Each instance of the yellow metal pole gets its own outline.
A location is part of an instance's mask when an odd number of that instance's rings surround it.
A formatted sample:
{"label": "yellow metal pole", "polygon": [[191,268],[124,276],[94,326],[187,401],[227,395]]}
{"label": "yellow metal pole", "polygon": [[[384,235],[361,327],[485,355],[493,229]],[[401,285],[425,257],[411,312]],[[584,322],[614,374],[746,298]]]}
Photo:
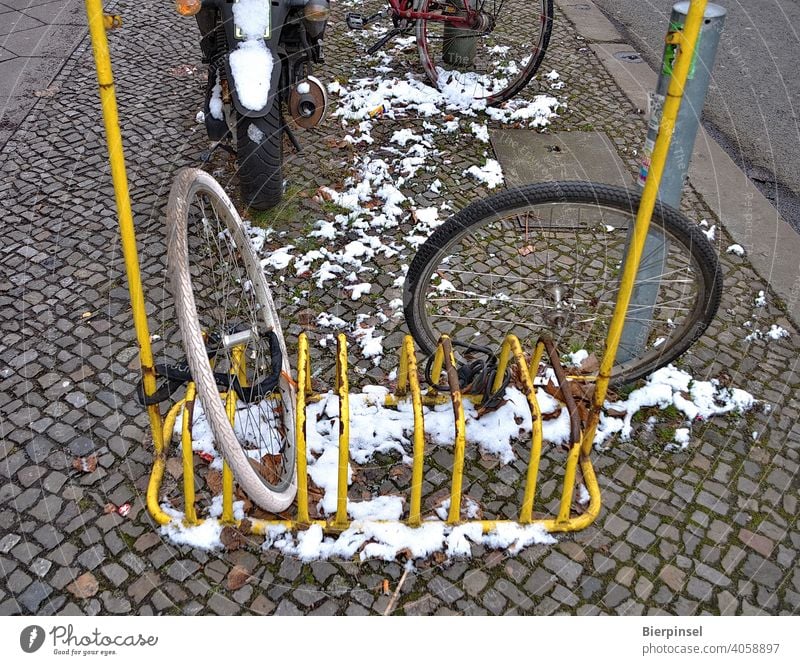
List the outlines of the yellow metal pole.
{"label": "yellow metal pole", "polygon": [[[434,357],[431,368],[431,378],[434,384],[438,384],[440,379],[444,363],[444,353],[441,341],[440,340],[434,355]],[[432,386],[430,390],[436,390]]]}
{"label": "yellow metal pole", "polygon": [[[133,317],[139,347],[140,365],[142,369],[144,392],[148,397],[156,392],[156,378],[144,299],[127,177],[114,88],[114,84],[101,0],[85,0],[89,28],[96,67],[114,190],[118,214],[122,248],[125,263]],[[147,406],[154,446],[155,465],[164,462],[163,424],[158,404]]]}
{"label": "yellow metal pole", "polygon": [[[526,396],[531,409],[532,419],[532,442],[525,487],[519,521],[525,525],[532,521],[533,508],[542,449],[543,434],[541,413],[536,394],[536,389],[532,382],[519,341],[515,336],[509,335],[504,343],[511,347],[520,371]],[[538,354],[540,346],[543,352],[544,344],[540,342],[536,348]]]}
{"label": "yellow metal pole", "polygon": [[461,503],[463,484],[463,475],[465,459],[466,435],[465,415],[452,346],[448,336],[443,335],[440,346],[450,391],[450,395],[454,413],[454,430],[455,434],[454,447],[453,474],[451,488],[450,504],[447,523],[452,525],[460,522]]}
{"label": "yellow metal pole", "polygon": [[538,375],[538,371],[545,349],[543,342],[537,342],[529,367],[528,372],[532,380]]}
{"label": "yellow metal pole", "polygon": [[700,31],[706,6],[708,0],[691,0],[687,17],[683,31],[677,37],[680,48],[664,104],[660,126],[653,152],[648,176],[646,180],[637,215],[631,244],[626,259],[615,308],[607,336],[605,353],[602,360],[593,400],[592,412],[583,436],[582,449],[587,455],[599,421],[599,414],[605,399],[637,273],[668,154],[670,144],[695,48]]}
{"label": "yellow metal pole", "polygon": [[492,392],[495,393],[499,390],[502,385],[503,380],[511,355],[512,350],[509,336],[503,342],[496,372],[492,387]]}
{"label": "yellow metal pole", "polygon": [[[233,489],[234,481],[232,472],[227,462],[223,460],[222,481],[222,512],[221,521],[225,523],[234,523],[233,506]],[[236,391],[230,388],[225,395],[226,414],[233,429],[235,426],[235,422],[238,398]],[[231,372],[236,371],[232,367]]]}
{"label": "yellow metal pole", "polygon": [[561,523],[565,522],[569,519],[575,484],[577,466],[581,449],[580,442],[574,442],[568,453],[560,505],[557,521]]}
{"label": "yellow metal pole", "polygon": [[[409,375],[408,358],[406,350],[407,341],[410,336],[406,336],[404,340],[400,355],[398,372],[397,385],[395,392],[395,396],[398,397],[405,395],[408,389]],[[413,355],[413,341],[412,343],[412,357]]]}
{"label": "yellow metal pole", "polygon": [[185,514],[185,520],[187,524],[193,525],[197,523],[197,518],[195,505],[194,469],[193,462],[192,439],[192,423],[196,390],[194,382],[190,381],[187,386],[182,419],[182,434],[181,438],[182,448],[183,478]]}
{"label": "yellow metal pole", "polygon": [[305,525],[309,524],[307,467],[306,446],[306,388],[310,371],[308,340],[306,333],[301,333],[298,339],[298,363],[297,392],[295,437],[297,454],[296,459],[297,485],[297,521],[301,524]]}
{"label": "yellow metal pole", "polygon": [[336,388],[339,396],[339,419],[340,423],[338,469],[337,500],[337,508],[334,525],[338,529],[346,529],[349,523],[347,513],[348,474],[349,462],[349,436],[350,432],[349,411],[349,387],[347,373],[347,343],[345,335],[340,333],[337,338]]}
{"label": "yellow metal pole", "polygon": [[413,341],[411,336],[407,335],[404,339],[401,355],[401,366],[405,365],[411,394],[414,420],[413,443],[413,460],[411,484],[411,492],[408,524],[415,527],[421,525],[421,501],[424,461],[424,423],[422,411],[422,400]]}

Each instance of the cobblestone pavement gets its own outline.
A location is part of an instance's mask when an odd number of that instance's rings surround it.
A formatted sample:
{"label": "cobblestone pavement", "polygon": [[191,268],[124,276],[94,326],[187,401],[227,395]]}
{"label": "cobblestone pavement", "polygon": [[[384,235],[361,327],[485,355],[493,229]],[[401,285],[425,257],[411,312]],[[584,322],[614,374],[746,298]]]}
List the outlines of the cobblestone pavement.
{"label": "cobblestone pavement", "polygon": [[[333,561],[307,564],[254,546],[217,554],[176,546],[163,539],[144,508],[144,492],[152,459],[146,416],[133,398],[137,364],[90,49],[84,40],[57,77],[55,95],[40,98],[0,154],[2,202],[0,302],[3,336],[0,340],[0,569],[0,614],[110,614],[197,613],[380,614],[390,600],[381,590],[386,578],[393,589],[402,573],[401,563]],[[476,548],[470,560],[422,562],[407,579],[394,612],[409,614],[793,614],[800,603],[798,504],[798,332],[744,257],[724,253],[729,241],[722,232],[717,237],[727,284],[720,312],[708,332],[680,362],[699,378],[722,377],[750,391],[768,407],[694,425],[691,446],[681,454],[664,454],[658,435],[638,424],[634,438],[595,455],[604,506],[595,524],[550,546],[532,546],[515,555]],[[174,170],[195,163],[205,144],[194,116],[200,104],[202,70],[193,25],[173,14],[168,3],[119,3],[126,28],[110,35],[147,296],[154,325],[164,298],[163,206]],[[605,131],[633,173],[645,124],[560,14],[545,67],[557,69],[567,86],[557,93],[568,103],[552,129]],[[334,141],[342,132],[333,120],[301,137],[307,152],[289,158],[290,197],[274,223],[298,238],[324,213],[310,196],[320,184],[339,186],[354,156]],[[302,294],[296,303],[287,296],[282,313],[291,340],[308,314],[326,309],[352,320],[360,307],[368,313],[393,297],[393,266],[387,267],[385,290],[373,303],[350,302],[336,289],[319,290],[309,281],[285,275],[285,294]],[[459,174],[482,154],[467,131],[442,148],[440,171],[421,174],[410,193],[420,206],[442,202],[428,190],[433,177],[442,179],[442,197],[459,207],[485,192],[459,182]],[[328,64],[318,73],[323,80],[347,79],[367,67],[336,8],[328,42]],[[387,354],[378,368],[354,351],[354,386],[367,379],[385,382],[405,326],[394,318],[383,324]],[[750,329],[782,325],[791,336],[774,341],[744,341]],[[322,384],[331,385],[330,353],[314,343]],[[421,118],[382,122],[372,135],[421,125]],[[684,205],[695,218],[714,219],[691,190]],[[96,454],[98,467],[89,473],[73,469],[74,457]],[[104,505],[133,504],[131,514],[104,513]],[[214,168],[224,183],[230,167],[221,157]],[[767,294],[764,307],[753,304],[760,290]],[[177,480],[168,473],[164,493]],[[325,331],[312,331],[315,343]]]}

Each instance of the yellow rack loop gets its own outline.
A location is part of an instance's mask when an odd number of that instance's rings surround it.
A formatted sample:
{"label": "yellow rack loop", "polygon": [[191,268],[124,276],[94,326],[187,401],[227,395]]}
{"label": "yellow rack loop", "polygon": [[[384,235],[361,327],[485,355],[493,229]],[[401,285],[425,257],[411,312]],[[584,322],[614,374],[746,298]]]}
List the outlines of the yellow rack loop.
{"label": "yellow rack loop", "polygon": [[182,434],[181,438],[184,497],[185,522],[190,525],[194,525],[198,523],[195,507],[195,495],[194,472],[192,442],[192,425],[196,390],[194,382],[188,382],[182,415]]}
{"label": "yellow rack loop", "polygon": [[311,393],[310,382],[310,361],[307,334],[302,332],[298,339],[298,365],[296,418],[295,429],[297,486],[298,490],[297,499],[297,522],[303,526],[309,525],[307,468],[306,435],[306,396]]}
{"label": "yellow rack loop", "polygon": [[420,387],[413,341],[412,336],[406,335],[401,350],[397,389],[395,394],[398,399],[410,391],[412,404],[414,422],[413,441],[413,454],[409,516],[407,522],[409,526],[418,527],[421,523],[421,502],[424,465],[424,424],[422,406],[422,396]]}
{"label": "yellow rack loop", "polygon": [[349,472],[349,444],[350,430],[349,407],[349,385],[347,375],[347,344],[345,335],[340,333],[337,338],[336,387],[339,400],[339,437],[338,444],[339,448],[338,467],[337,502],[337,509],[334,524],[335,528],[345,530],[349,524],[347,514],[347,501]]}
{"label": "yellow rack loop", "polygon": [[[529,363],[518,339],[510,334],[503,342],[493,388],[499,389],[506,371],[512,363],[518,367],[518,377],[530,409],[532,421],[531,444],[522,502],[517,520],[466,520],[481,525],[483,532],[489,532],[500,524],[540,524],[549,531],[571,531],[583,528],[595,520],[600,508],[600,491],[581,429],[580,416],[554,344],[548,339],[538,340]],[[280,526],[293,531],[318,524],[328,533],[340,533],[350,526],[347,510],[349,470],[349,448],[350,426],[348,366],[346,337],[341,333],[337,338],[336,386],[339,408],[337,508],[332,520],[310,519],[307,466],[306,410],[310,401],[320,401],[321,395],[311,393],[311,370],[308,338],[304,332],[298,339],[297,391],[294,428],[296,437],[297,511],[295,519],[248,519],[252,533],[263,534],[268,528]],[[570,418],[571,436],[558,512],[552,517],[534,517],[534,506],[543,449],[542,419],[534,379],[545,355],[552,368]],[[422,523],[422,492],[425,450],[424,427],[424,405],[427,396],[431,405],[443,403],[434,387],[423,396],[413,340],[407,335],[400,350],[397,390],[385,398],[384,407],[394,407],[410,402],[413,412],[412,448],[413,454],[408,516],[405,521],[408,526],[419,527]],[[439,381],[444,373],[450,395],[454,424],[453,466],[450,487],[450,502],[446,522],[449,526],[460,525],[466,451],[466,419],[463,403],[464,397],[479,405],[483,396],[461,394],[452,343],[447,336],[443,336],[432,361],[432,378]],[[170,440],[179,413],[183,408],[181,434],[184,483],[185,523],[190,526],[200,524],[195,505],[194,478],[191,432],[195,387],[190,382],[185,398],[172,407],[166,416],[163,433],[164,442]],[[148,510],[161,525],[172,520],[160,509],[157,499],[164,471],[165,454],[156,455],[148,489]],[[223,463],[223,512],[219,522],[238,525],[233,513],[234,480],[227,463]],[[572,515],[572,506],[579,464],[584,484],[590,496],[589,506],[582,514]],[[238,398],[234,390],[221,393],[231,423],[235,419]],[[245,384],[246,374],[235,352],[231,370]]]}

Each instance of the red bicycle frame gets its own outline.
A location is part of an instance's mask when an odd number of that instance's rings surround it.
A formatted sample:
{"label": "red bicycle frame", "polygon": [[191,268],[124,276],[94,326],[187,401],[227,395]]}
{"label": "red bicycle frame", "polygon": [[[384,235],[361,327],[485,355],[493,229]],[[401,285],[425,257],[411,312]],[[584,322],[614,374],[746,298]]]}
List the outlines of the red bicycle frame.
{"label": "red bicycle frame", "polygon": [[[412,7],[414,0],[388,0],[392,10],[393,14],[400,18],[411,20],[417,20],[421,19],[448,23],[454,27],[463,28],[469,28],[475,25],[479,12],[467,5],[465,14],[454,5],[444,5],[445,9],[441,9],[434,12],[424,12],[414,11]],[[452,8],[453,12],[452,14],[445,13],[448,8]]]}

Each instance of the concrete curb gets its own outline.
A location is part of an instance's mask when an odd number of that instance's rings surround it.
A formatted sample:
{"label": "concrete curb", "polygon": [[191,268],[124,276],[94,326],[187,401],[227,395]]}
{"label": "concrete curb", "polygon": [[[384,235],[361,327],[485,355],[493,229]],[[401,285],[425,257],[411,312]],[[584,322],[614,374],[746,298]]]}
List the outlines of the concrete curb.
{"label": "concrete curb", "polygon": [[[746,250],[748,259],[757,273],[768,282],[775,293],[785,304],[788,315],[796,324],[800,319],[800,237],[710,135],[701,127],[696,141],[689,172],[690,182],[734,240]],[[648,93],[656,87],[657,75],[631,45],[624,43],[615,27],[590,0],[556,0],[559,9],[574,26],[636,109],[646,110]]]}

